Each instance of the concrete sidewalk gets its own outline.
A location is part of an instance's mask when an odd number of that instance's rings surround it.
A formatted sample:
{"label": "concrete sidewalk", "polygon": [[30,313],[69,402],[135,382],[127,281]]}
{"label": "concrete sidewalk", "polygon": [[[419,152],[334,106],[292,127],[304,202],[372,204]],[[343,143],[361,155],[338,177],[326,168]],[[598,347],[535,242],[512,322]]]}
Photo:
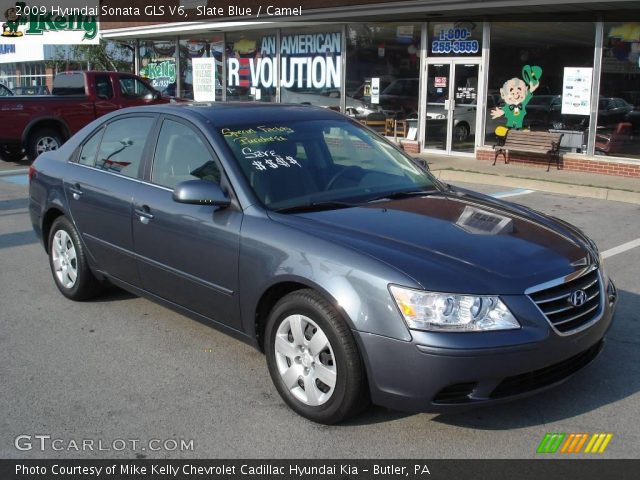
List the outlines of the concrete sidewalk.
{"label": "concrete sidewalk", "polygon": [[545,168],[512,164],[506,164],[498,162],[494,167],[490,161],[477,160],[472,157],[436,155],[423,153],[418,156],[426,159],[432,172],[440,180],[451,183],[461,182],[485,184],[535,190],[584,197],[618,201],[636,204],[640,204],[640,179],[634,178],[579,172],[558,170],[553,165],[548,173]]}

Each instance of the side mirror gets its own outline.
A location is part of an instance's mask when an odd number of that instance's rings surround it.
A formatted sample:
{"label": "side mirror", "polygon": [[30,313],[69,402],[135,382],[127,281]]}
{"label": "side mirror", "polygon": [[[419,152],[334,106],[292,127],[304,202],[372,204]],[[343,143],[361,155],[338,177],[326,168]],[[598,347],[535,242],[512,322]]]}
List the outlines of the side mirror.
{"label": "side mirror", "polygon": [[226,208],[231,204],[231,200],[218,184],[205,180],[190,180],[179,183],[173,191],[173,200],[179,203],[202,205],[211,205]]}
{"label": "side mirror", "polygon": [[421,157],[413,157],[413,160],[426,170],[430,170],[427,160]]}

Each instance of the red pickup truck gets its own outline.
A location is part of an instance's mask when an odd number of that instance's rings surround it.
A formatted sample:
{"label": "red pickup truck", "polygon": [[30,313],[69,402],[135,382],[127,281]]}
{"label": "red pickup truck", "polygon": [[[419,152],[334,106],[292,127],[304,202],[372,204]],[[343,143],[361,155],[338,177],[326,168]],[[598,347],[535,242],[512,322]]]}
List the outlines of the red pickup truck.
{"label": "red pickup truck", "polygon": [[56,75],[51,96],[8,96],[0,98],[0,158],[16,161],[24,157],[24,151],[29,159],[33,160],[42,152],[56,149],[72,135],[93,120],[116,109],[132,106],[148,104],[168,103],[173,99],[162,95],[137,76],[125,73],[113,72],[85,71],[87,72],[67,72]]}

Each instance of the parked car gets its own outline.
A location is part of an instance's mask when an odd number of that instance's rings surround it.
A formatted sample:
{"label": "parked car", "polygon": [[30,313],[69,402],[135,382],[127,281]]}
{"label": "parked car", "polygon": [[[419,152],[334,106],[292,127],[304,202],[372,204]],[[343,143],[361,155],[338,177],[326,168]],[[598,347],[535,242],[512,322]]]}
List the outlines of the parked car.
{"label": "parked car", "polygon": [[[468,103],[456,102],[454,107],[453,118],[453,130],[452,134],[454,141],[458,143],[469,140],[470,136],[475,135],[476,125],[477,99],[473,99]],[[444,105],[439,105],[427,104],[426,112],[427,122],[426,126],[429,137],[436,137],[445,138],[445,134],[447,126],[448,110],[445,110]],[[495,96],[489,93],[486,102],[486,123],[485,130],[493,132],[498,125],[504,124],[504,119],[493,119],[490,112],[496,105]]]}
{"label": "parked car", "polygon": [[387,116],[399,118],[407,118],[417,113],[418,100],[419,96],[419,78],[403,78],[395,80],[382,90],[379,97],[379,105]]}
{"label": "parked car", "polygon": [[[281,101],[284,103],[295,103],[318,106],[325,108],[339,109],[340,101],[339,93],[333,92],[329,94],[322,94],[312,89],[281,88]],[[348,115],[357,118],[365,118],[369,115],[379,111],[378,107],[350,97],[346,97],[346,111]]]}
{"label": "parked car", "polygon": [[126,73],[89,71],[87,72],[66,72],[57,75],[54,80],[52,96],[16,96],[0,98],[0,145],[4,158],[8,160],[18,160],[24,157],[23,149],[31,161],[43,152],[57,149],[73,134],[96,118],[120,108],[138,105],[168,103],[171,99],[160,94],[139,77]]}
{"label": "parked car", "polygon": [[13,91],[15,96],[16,95],[20,96],[25,95],[50,95],[51,93],[46,85],[42,86],[25,86],[15,87]]}
{"label": "parked car", "polygon": [[623,99],[614,97],[613,98],[601,97],[599,101],[598,112],[598,125],[601,126],[615,127],[619,123],[625,121],[630,113],[634,111],[634,106]]}
{"label": "parked car", "polygon": [[[554,128],[559,129],[564,128],[568,129],[585,130],[589,124],[589,117],[584,115],[576,115],[562,114],[562,95],[539,95],[535,94],[527,106],[527,115],[524,121],[525,127],[547,129]],[[634,107],[624,99],[615,97],[600,97],[598,107],[598,126],[614,129],[621,122],[629,121],[634,115]]]}
{"label": "parked car", "polygon": [[562,95],[544,95],[534,94],[530,100],[526,108],[527,114],[524,120],[524,125],[532,128],[541,127],[545,129],[554,128],[563,128],[563,122],[561,118]]}
{"label": "parked car", "polygon": [[0,84],[0,97],[8,96],[12,96],[14,95],[13,91],[4,85],[2,84]]}
{"label": "parked car", "polygon": [[575,227],[522,206],[440,183],[418,162],[358,122],[325,108],[291,105],[230,103],[210,105],[196,104],[132,108],[108,114],[85,127],[59,149],[42,154],[30,168],[29,208],[32,225],[47,252],[54,282],[63,295],[76,301],[92,298],[106,281],[211,324],[263,351],[276,389],[292,409],[315,422],[334,423],[352,417],[372,403],[410,411],[445,411],[515,399],[559,383],[591,362],[600,351],[616,305],[616,291],[594,243]]}

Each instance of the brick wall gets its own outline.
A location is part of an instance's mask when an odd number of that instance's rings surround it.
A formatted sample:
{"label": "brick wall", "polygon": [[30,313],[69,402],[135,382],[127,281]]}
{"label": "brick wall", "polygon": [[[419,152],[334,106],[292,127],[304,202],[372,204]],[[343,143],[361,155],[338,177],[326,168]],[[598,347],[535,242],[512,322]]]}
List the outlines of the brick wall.
{"label": "brick wall", "polygon": [[[637,163],[613,160],[611,159],[600,159],[597,157],[588,157],[584,155],[567,153],[561,156],[560,161],[560,169],[571,171],[577,171],[628,177],[640,178],[640,161]],[[508,163],[514,166],[521,166],[547,168],[548,162],[547,158],[543,156],[531,154],[514,152],[507,155]],[[476,152],[476,159],[489,161],[493,162],[495,154],[493,148],[479,147]],[[504,162],[502,155],[500,155],[497,162]],[[555,162],[552,162],[551,169],[556,168]]]}

